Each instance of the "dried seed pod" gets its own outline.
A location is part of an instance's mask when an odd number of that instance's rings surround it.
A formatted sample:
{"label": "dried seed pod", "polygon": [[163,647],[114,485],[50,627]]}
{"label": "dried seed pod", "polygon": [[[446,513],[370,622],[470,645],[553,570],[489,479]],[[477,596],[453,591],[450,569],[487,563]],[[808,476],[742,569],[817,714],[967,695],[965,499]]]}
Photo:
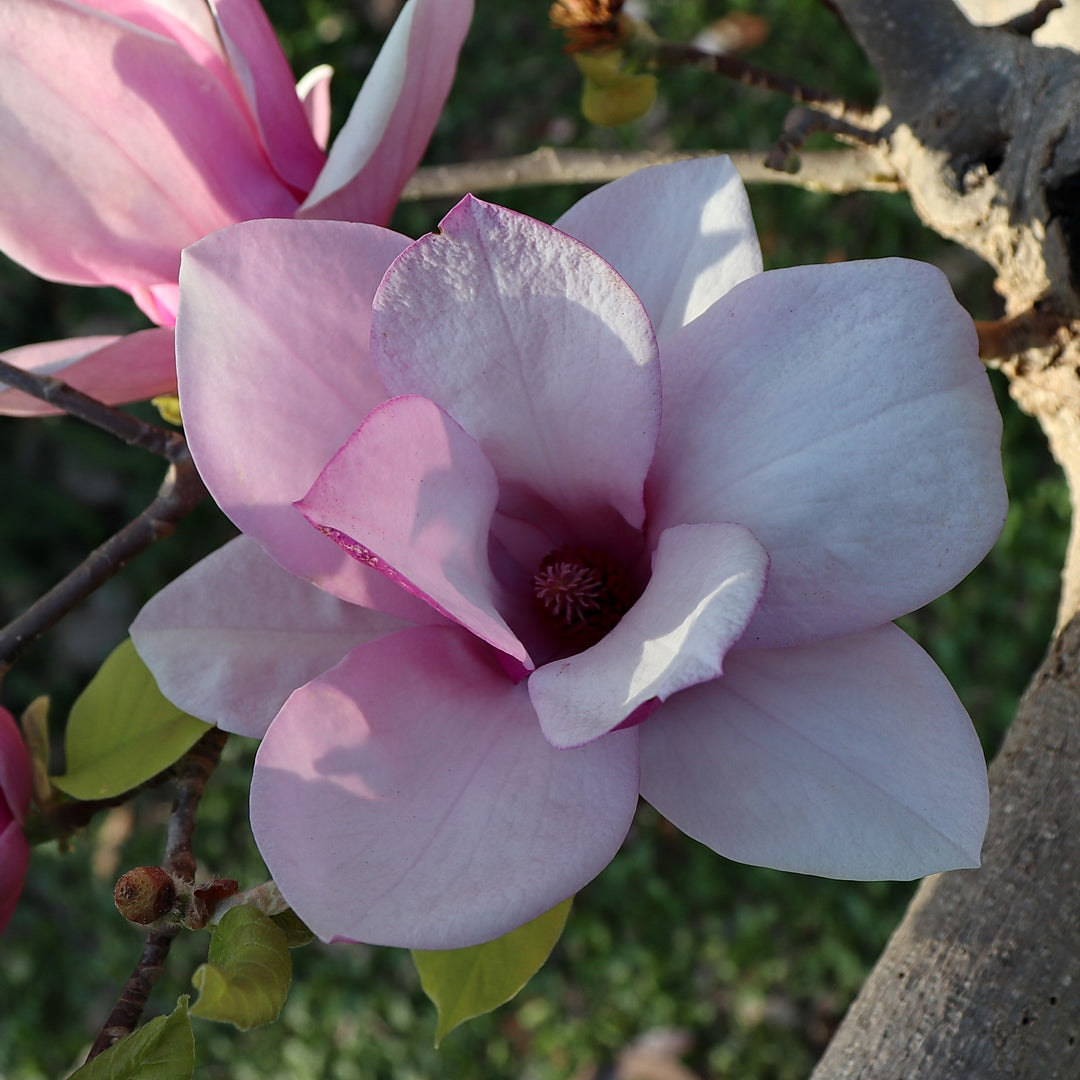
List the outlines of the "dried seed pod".
{"label": "dried seed pod", "polygon": [[124,918],[139,925],[150,925],[165,917],[174,907],[177,897],[176,886],[170,874],[160,866],[142,866],[128,871],[118,881],[114,890],[114,903]]}

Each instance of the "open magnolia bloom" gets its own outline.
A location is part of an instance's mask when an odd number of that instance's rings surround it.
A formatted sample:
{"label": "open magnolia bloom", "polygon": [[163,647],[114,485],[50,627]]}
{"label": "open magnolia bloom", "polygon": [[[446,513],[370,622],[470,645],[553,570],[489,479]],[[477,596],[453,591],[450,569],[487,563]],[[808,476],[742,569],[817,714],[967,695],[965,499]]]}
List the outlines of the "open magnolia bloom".
{"label": "open magnolia bloom", "polygon": [[[299,216],[385,223],[427,145],[445,100],[472,12],[472,0],[408,0],[328,155],[324,151],[330,126],[329,67],[313,69],[297,87],[272,29],[257,0],[5,0],[0,5],[0,146],[0,250],[45,279],[83,285],[111,285],[128,292],[158,328],[124,338],[101,336],[23,346],[2,356],[20,367],[56,375],[109,404],[141,399],[176,388],[173,339],[181,248],[222,227],[246,219]],[[0,393],[0,414],[33,415],[56,410],[21,393]]]}
{"label": "open magnolia bloom", "polygon": [[630,826],[639,793],[682,830],[732,859],[827,876],[908,878],[977,862],[988,810],[985,767],[971,722],[934,662],[889,621],[946,591],[982,558],[1005,519],[998,416],[968,318],[936,269],[902,259],[763,272],[742,183],[725,159],[649,169],[591,193],[553,227],[469,197],[417,243],[365,224],[266,221],[231,227],[185,252],[178,337],[180,391],[192,452],[213,495],[245,534],[170,585],[139,614],[132,636],[167,696],[199,717],[262,740],[252,781],[251,818],[258,844],[285,897],[322,938],[449,949],[500,936],[578,890],[612,858]]}
{"label": "open magnolia bloom", "polygon": [[31,799],[32,783],[32,767],[28,751],[14,719],[6,709],[0,707],[0,933],[6,928],[21,894],[29,860],[29,844],[23,830],[25,815]]}

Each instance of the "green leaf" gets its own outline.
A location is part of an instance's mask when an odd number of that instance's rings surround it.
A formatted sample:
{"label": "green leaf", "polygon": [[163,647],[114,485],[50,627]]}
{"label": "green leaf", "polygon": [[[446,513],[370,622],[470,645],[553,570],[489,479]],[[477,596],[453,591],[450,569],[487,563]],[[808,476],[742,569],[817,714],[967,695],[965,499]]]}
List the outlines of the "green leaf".
{"label": "green leaf", "polygon": [[311,943],[315,939],[315,935],[310,929],[290,907],[270,917],[285,934],[287,943],[290,949],[301,947]]}
{"label": "green leaf", "polygon": [[67,773],[52,779],[56,787],[78,799],[108,798],[132,789],[175,763],[210,726],[181,711],[161,694],[151,674],[128,639],[112,652],[72,707],[65,736]]}
{"label": "green leaf", "polygon": [[589,122],[601,126],[617,126],[639,118],[649,111],[657,97],[657,78],[650,74],[638,74],[624,69],[622,50],[615,50],[599,55],[583,53],[574,54],[574,59],[585,78],[582,100],[582,113]]}
{"label": "green leaf", "polygon": [[231,1023],[243,1031],[275,1021],[286,1001],[291,981],[291,962],[286,934],[266,915],[249,905],[240,905],[227,911],[213,932],[208,961],[194,972],[191,980],[201,995],[191,1010],[191,1015],[214,1021]]}
{"label": "green leaf", "polygon": [[48,774],[48,766],[51,749],[48,716],[51,699],[47,696],[39,696],[30,703],[20,717],[20,723],[30,756],[32,765],[32,786],[34,802],[41,808],[47,807],[53,800],[61,798],[54,790]]}
{"label": "green leaf", "polygon": [[170,1016],[158,1016],[75,1071],[68,1080],[191,1080],[194,1072],[194,1039],[187,1008],[189,997],[185,995],[179,998],[176,1008]]}
{"label": "green leaf", "polygon": [[570,898],[531,922],[491,942],[462,949],[442,951],[413,950],[412,954],[424,991],[437,1007],[438,1019],[435,1041],[437,1045],[446,1034],[465,1021],[488,1012],[513,998],[544,963],[561,935],[570,909]]}

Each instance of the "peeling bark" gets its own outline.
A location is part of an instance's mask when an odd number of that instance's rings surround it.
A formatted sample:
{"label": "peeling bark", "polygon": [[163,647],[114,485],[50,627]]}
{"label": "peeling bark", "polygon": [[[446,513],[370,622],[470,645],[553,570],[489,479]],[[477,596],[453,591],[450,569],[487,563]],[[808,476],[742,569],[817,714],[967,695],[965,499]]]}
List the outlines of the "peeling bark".
{"label": "peeling bark", "polygon": [[[991,771],[991,819],[981,869],[940,875],[925,882],[813,1075],[813,1080],[1073,1080],[1080,1075],[1080,911],[1074,896],[1080,873],[1080,741],[1074,730],[1080,713],[1080,538],[1075,513],[1056,634]],[[1002,362],[1014,399],[1039,419],[1076,501],[1080,486],[1080,292],[1080,56],[1067,49],[1038,47],[1017,33],[971,26],[949,0],[835,0],[882,79],[885,141],[877,148],[885,167],[899,175],[926,224],[977,252],[995,268],[1008,315],[1034,311],[1061,326],[1052,344],[1029,349]]]}

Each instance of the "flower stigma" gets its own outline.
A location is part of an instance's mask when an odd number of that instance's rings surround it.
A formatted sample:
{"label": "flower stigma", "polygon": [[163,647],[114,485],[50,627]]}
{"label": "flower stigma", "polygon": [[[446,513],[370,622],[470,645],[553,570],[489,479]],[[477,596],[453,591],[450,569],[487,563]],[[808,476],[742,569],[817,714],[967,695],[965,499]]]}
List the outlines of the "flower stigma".
{"label": "flower stigma", "polygon": [[566,642],[580,648],[588,648],[609,633],[633,604],[639,595],[624,567],[607,553],[587,547],[565,546],[554,550],[543,558],[532,580],[533,593],[537,609],[551,630]]}

